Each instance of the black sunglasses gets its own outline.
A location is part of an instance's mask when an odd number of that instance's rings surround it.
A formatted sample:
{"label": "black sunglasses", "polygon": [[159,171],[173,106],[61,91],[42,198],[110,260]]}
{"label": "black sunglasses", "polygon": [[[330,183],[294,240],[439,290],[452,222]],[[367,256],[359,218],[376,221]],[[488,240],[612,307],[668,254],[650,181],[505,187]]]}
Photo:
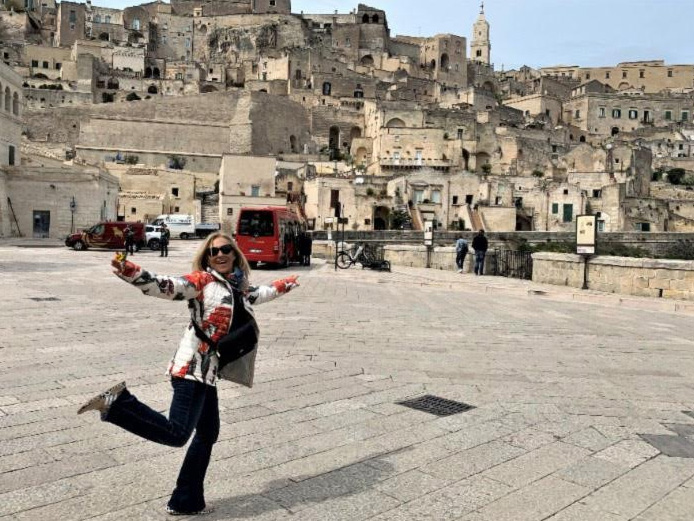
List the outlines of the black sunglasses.
{"label": "black sunglasses", "polygon": [[229,244],[226,244],[220,247],[211,247],[210,250],[210,256],[213,257],[217,256],[220,252],[226,255],[230,254],[233,250],[233,246]]}

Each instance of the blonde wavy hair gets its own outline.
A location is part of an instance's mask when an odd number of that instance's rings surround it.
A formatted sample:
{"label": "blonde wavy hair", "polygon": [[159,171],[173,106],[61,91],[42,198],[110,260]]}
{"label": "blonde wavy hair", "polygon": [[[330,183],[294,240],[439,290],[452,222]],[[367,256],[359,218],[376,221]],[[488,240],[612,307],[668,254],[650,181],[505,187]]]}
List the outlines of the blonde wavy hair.
{"label": "blonde wavy hair", "polygon": [[217,239],[221,238],[226,240],[233,248],[235,255],[234,265],[233,266],[234,270],[238,268],[244,273],[244,280],[242,286],[245,290],[247,288],[251,270],[248,262],[244,255],[232,237],[222,232],[216,232],[209,235],[201,245],[193,258],[192,267],[193,271],[206,271],[210,266],[209,262],[211,245]]}

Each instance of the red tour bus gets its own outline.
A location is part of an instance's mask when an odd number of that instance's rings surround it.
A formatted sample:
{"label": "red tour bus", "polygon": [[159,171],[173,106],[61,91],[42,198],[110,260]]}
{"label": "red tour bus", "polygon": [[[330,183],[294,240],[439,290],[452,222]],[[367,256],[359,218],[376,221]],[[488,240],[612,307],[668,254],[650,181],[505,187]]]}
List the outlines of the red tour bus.
{"label": "red tour bus", "polygon": [[240,210],[235,237],[239,247],[253,267],[259,262],[286,266],[291,262],[300,261],[298,248],[300,236],[306,229],[304,221],[293,211],[285,207],[244,207]]}

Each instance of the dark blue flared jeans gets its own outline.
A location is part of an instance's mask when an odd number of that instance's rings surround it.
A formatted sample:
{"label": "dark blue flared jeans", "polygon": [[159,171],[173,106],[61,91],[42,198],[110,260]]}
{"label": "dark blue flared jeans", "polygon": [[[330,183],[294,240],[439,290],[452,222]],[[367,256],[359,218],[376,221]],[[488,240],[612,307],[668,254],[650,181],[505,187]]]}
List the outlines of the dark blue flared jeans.
{"label": "dark blue flared jeans", "polygon": [[195,435],[188,449],[176,483],[176,487],[168,503],[169,507],[180,512],[192,512],[205,509],[204,490],[203,483],[211,455],[212,448],[218,437],[220,424],[217,391],[215,387],[198,382],[179,378],[172,378],[173,396],[168,418],[139,401],[135,396],[125,390],[112,405],[103,419],[145,439],[169,446],[181,447],[185,445],[195,430]]}

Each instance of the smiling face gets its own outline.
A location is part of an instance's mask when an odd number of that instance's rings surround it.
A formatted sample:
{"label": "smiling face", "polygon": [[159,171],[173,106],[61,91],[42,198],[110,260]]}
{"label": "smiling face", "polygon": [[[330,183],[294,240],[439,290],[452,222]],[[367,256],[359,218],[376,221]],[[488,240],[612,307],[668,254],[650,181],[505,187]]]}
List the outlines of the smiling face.
{"label": "smiling face", "polygon": [[[209,266],[211,267],[219,273],[225,275],[230,273],[233,271],[236,258],[235,251],[230,242],[226,238],[220,237],[214,240],[210,246],[209,261]],[[229,253],[224,253],[220,248],[230,249]]]}

